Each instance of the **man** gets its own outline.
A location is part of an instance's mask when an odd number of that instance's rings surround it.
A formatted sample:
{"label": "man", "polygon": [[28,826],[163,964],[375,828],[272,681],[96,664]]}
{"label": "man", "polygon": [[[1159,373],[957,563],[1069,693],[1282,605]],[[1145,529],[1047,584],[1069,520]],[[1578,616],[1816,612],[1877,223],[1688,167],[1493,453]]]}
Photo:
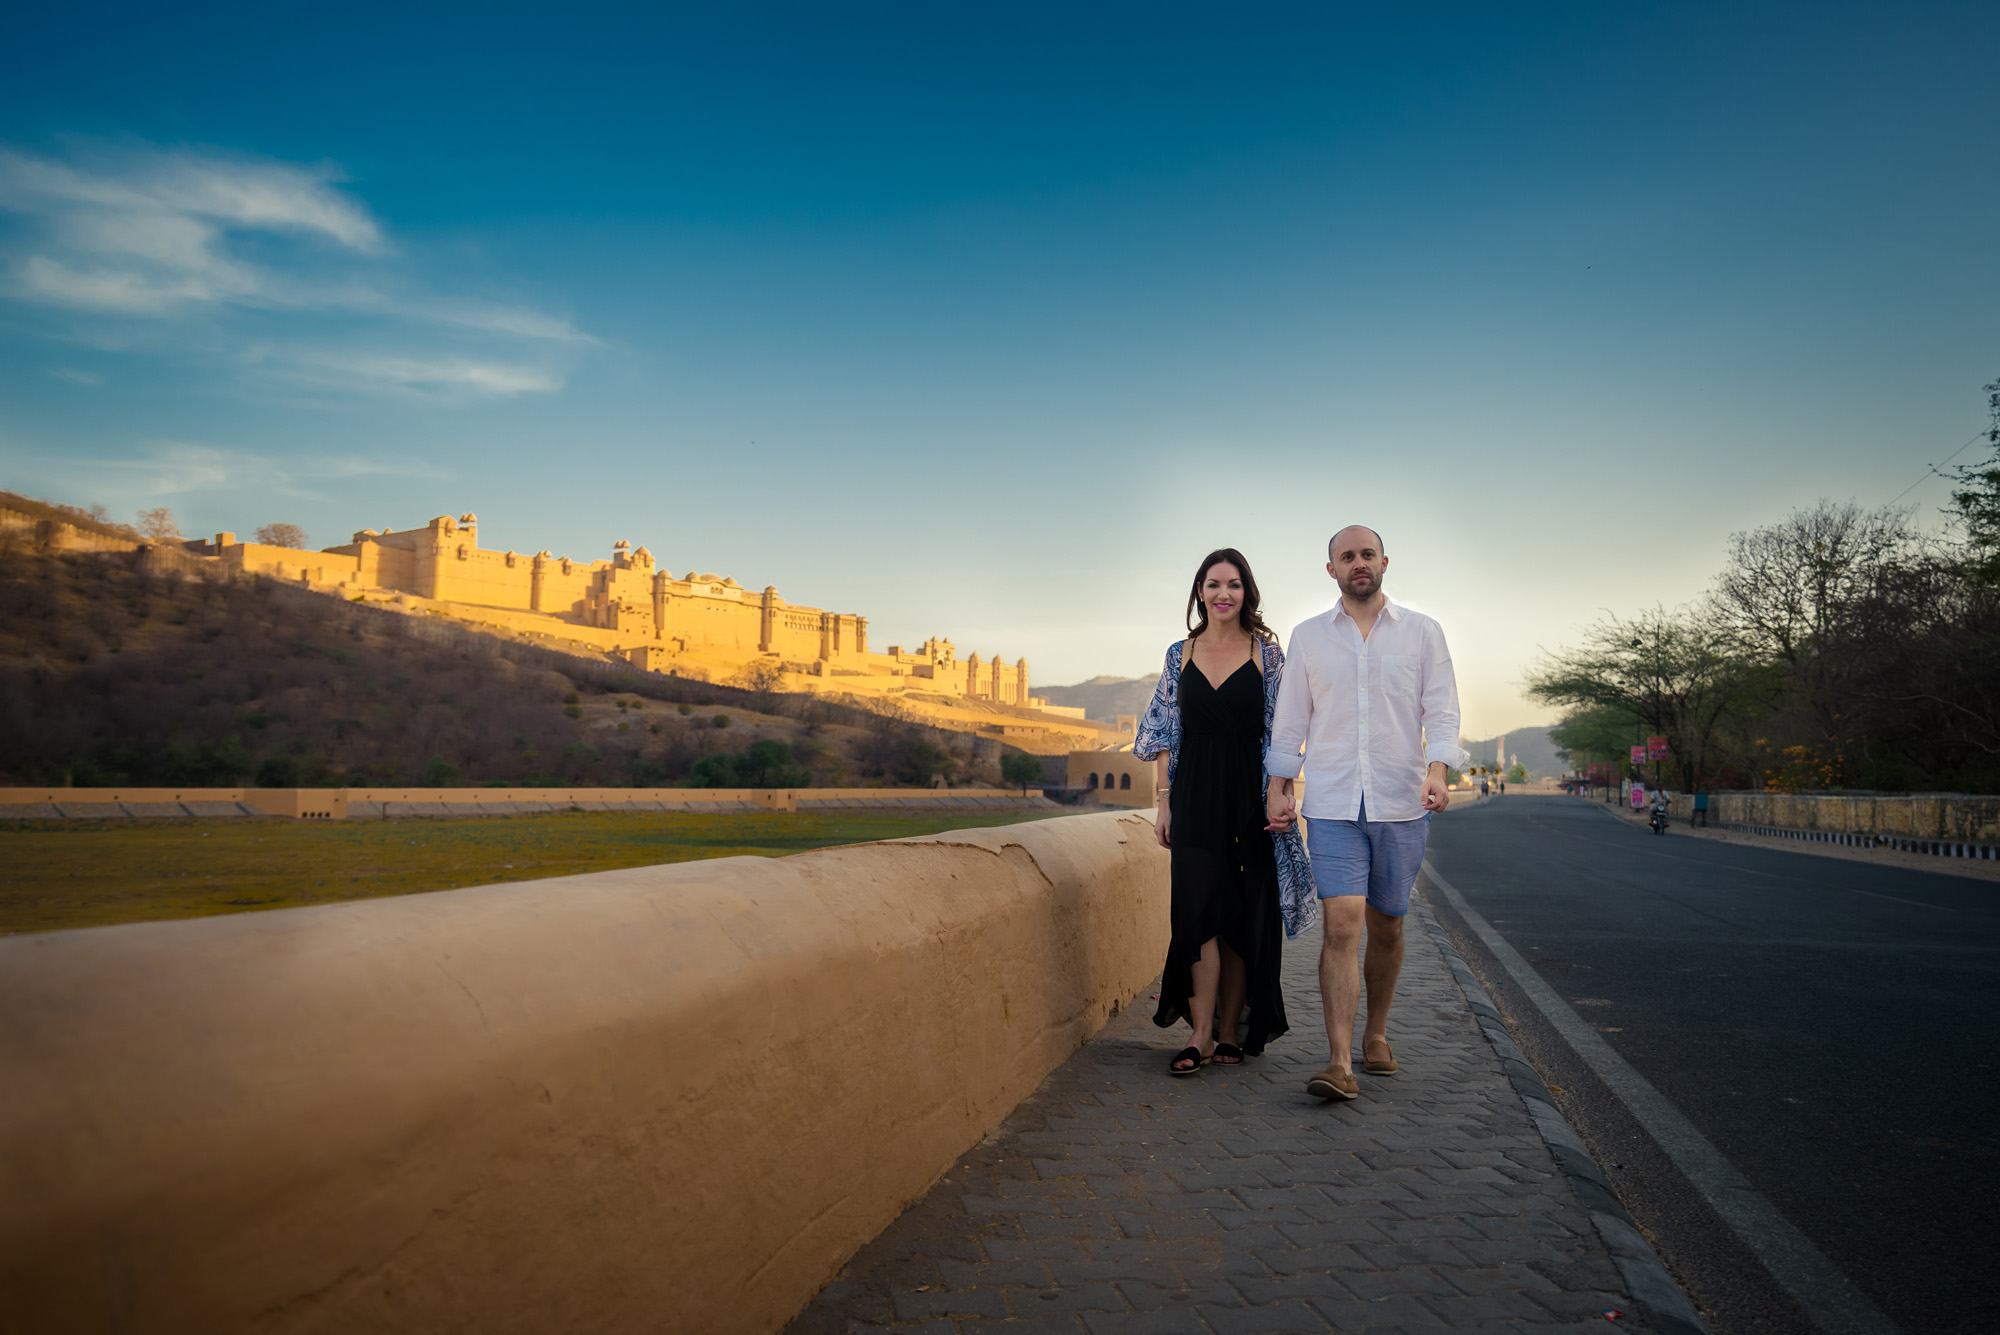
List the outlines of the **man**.
{"label": "man", "polygon": [[1459,712],[1454,673],[1442,631],[1435,620],[1390,601],[1382,588],[1388,560],[1379,533],[1359,525],[1342,529],[1329,543],[1328,571],[1341,590],[1336,608],[1297,627],[1289,644],[1266,761],[1268,818],[1276,826],[1294,819],[1293,781],[1303,773],[1307,840],[1324,923],[1319,975],[1332,1060],[1307,1086],[1310,1095],[1349,1100],[1360,1092],[1352,1067],[1352,1043],[1361,979],[1355,958],[1365,925],[1368,1008],[1362,1050],[1364,1072],[1387,1077],[1399,1069],[1385,1029],[1403,958],[1404,919],[1423,856],[1430,814],[1448,807],[1447,770],[1469,759],[1458,746]]}

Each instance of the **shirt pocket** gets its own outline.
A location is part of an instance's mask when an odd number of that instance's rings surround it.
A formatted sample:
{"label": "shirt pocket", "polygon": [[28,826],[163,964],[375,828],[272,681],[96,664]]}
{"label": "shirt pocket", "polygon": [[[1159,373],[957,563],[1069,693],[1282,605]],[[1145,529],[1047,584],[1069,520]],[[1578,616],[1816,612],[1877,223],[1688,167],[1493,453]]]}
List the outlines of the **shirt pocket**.
{"label": "shirt pocket", "polygon": [[1371,666],[1377,677],[1376,686],[1385,696],[1401,698],[1416,696],[1418,681],[1418,660],[1416,656],[1404,654],[1382,654],[1371,658]]}

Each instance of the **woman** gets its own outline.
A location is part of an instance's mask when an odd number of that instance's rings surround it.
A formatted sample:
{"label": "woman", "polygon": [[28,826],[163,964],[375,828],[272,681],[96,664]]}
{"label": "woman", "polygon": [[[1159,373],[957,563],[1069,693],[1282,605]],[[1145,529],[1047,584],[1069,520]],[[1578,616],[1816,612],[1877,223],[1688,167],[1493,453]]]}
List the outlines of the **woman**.
{"label": "woman", "polygon": [[[1171,852],[1171,939],[1154,1024],[1190,1023],[1191,1043],[1171,1058],[1170,1075],[1194,1075],[1207,1063],[1235,1065],[1287,1031],[1280,983],[1281,929],[1290,938],[1313,922],[1317,905],[1304,846],[1294,824],[1266,824],[1264,759],[1284,656],[1259,613],[1259,594],[1248,563],[1236,549],[1220,549],[1205,557],[1195,575],[1186,612],[1190,636],[1168,648],[1164,669],[1135,739],[1134,756],[1159,762],[1157,837]],[[1241,1047],[1235,1041],[1247,1007],[1248,1028]]]}

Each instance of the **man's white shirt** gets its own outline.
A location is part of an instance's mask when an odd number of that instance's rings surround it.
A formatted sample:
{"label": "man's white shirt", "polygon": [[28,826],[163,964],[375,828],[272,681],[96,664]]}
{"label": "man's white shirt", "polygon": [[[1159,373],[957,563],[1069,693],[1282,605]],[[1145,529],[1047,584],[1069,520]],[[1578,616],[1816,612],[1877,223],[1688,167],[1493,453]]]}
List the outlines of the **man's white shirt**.
{"label": "man's white shirt", "polygon": [[1357,820],[1364,800],[1370,821],[1407,821],[1422,816],[1421,789],[1426,764],[1437,760],[1458,768],[1467,760],[1458,743],[1460,715],[1454,671],[1442,629],[1435,620],[1384,597],[1384,605],[1365,641],[1343,604],[1296,627],[1288,646],[1265,764],[1268,775],[1304,779],[1303,817]]}

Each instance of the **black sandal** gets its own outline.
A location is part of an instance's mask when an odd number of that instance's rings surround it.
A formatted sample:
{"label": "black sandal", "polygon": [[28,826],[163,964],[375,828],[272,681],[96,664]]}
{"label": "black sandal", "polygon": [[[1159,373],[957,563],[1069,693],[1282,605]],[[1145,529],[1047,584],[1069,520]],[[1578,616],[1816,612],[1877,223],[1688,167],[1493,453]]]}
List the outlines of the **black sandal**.
{"label": "black sandal", "polygon": [[[1179,1052],[1171,1059],[1168,1072],[1171,1076],[1182,1077],[1198,1074],[1204,1064],[1211,1059],[1203,1057],[1197,1047],[1189,1046]],[[1178,1063],[1192,1059],[1194,1064],[1186,1069],[1179,1068]]]}
{"label": "black sandal", "polygon": [[1229,1065],[1242,1064],[1245,1055],[1243,1050],[1233,1043],[1218,1042],[1210,1059],[1214,1064]]}

